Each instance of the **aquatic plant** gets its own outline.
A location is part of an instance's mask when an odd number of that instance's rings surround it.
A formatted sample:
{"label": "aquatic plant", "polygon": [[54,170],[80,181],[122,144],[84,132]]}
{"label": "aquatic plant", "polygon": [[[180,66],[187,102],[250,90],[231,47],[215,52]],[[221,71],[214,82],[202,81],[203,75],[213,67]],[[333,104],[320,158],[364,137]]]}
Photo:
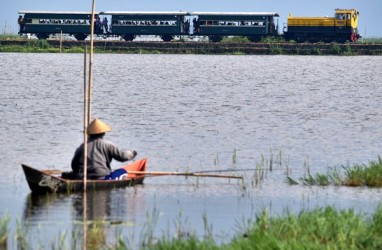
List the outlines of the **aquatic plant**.
{"label": "aquatic plant", "polygon": [[[67,249],[66,244],[66,231],[62,233],[58,236],[58,244],[57,249],[61,250],[66,249]],[[56,243],[54,240],[51,244],[51,249],[56,249]]]}
{"label": "aquatic plant", "polygon": [[155,235],[155,229],[160,217],[160,213],[159,212],[155,207],[151,213],[151,215],[148,211],[146,214],[147,221],[144,223],[140,238],[141,239],[140,246],[144,247],[148,247],[153,245],[154,244],[156,240]]}
{"label": "aquatic plant", "polygon": [[382,187],[382,160],[380,156],[379,156],[377,161],[371,161],[368,165],[364,164],[356,164],[350,167],[344,167],[345,173],[345,178],[342,185],[351,186],[359,186],[378,187]]}
{"label": "aquatic plant", "polygon": [[251,181],[252,186],[256,186],[260,185],[263,181],[265,177],[265,171],[266,171],[261,165],[257,164],[256,165],[255,170],[253,175]]}
{"label": "aquatic plant", "polygon": [[237,151],[238,150],[234,149],[232,159],[232,163],[235,168],[237,164]]}
{"label": "aquatic plant", "polygon": [[[327,208],[318,209],[311,211],[304,211],[297,215],[289,213],[281,217],[271,218],[266,210],[259,215],[253,229],[244,237],[238,237],[226,246],[229,249],[375,249],[382,246],[381,240],[373,241],[369,240],[374,240],[381,236],[381,232],[375,231],[375,224],[363,219],[360,215],[356,215],[352,209],[339,211],[332,207],[325,207]],[[381,215],[382,209],[376,211],[376,215]]]}
{"label": "aquatic plant", "polygon": [[212,239],[213,237],[213,225],[208,223],[208,221],[206,213],[204,212],[202,215],[203,222],[205,233],[205,234],[204,238],[207,239]]}
{"label": "aquatic plant", "polygon": [[[142,235],[140,241],[147,244],[139,244],[138,249],[183,249],[267,249],[382,249],[382,205],[380,205],[371,216],[358,214],[352,209],[339,210],[331,206],[315,209],[310,211],[304,210],[296,214],[286,210],[282,215],[271,215],[268,208],[235,226],[238,230],[235,237],[231,239],[226,239],[225,243],[217,243],[212,234],[212,225],[209,225],[206,214],[201,215],[205,225],[205,237],[199,237],[195,234],[169,236],[165,235],[155,240],[153,234],[159,214],[156,210],[147,215],[149,223],[146,225],[151,229],[146,229]],[[87,249],[136,249],[135,245],[125,241],[122,234],[118,234],[115,242],[106,242],[106,232],[103,224],[100,220],[87,224],[89,230]],[[27,227],[22,227],[19,220],[16,233],[17,249],[33,249],[26,240],[30,233]],[[56,242],[51,242],[50,249],[67,249],[65,243],[67,235],[65,231],[59,235]],[[82,236],[80,231],[72,230],[71,249],[81,249],[81,240],[77,239]],[[10,219],[0,219],[1,225],[7,224]],[[1,249],[7,249],[5,245],[0,245]],[[45,245],[41,245],[37,248],[43,249]]]}
{"label": "aquatic plant", "polygon": [[[355,164],[351,166],[342,166],[342,173],[337,167],[333,168],[329,168],[329,172],[325,174],[319,173],[314,174],[313,176],[310,172],[310,168],[307,168],[307,171],[304,175],[304,177],[299,178],[302,184],[311,186],[312,185],[318,185],[322,186],[333,185],[341,185],[353,187],[365,186],[370,187],[382,187],[382,161],[381,157],[378,157],[378,160],[369,162],[369,164]],[[287,175],[287,182],[292,185],[300,183],[291,177]]]}
{"label": "aquatic plant", "polygon": [[29,249],[30,245],[29,247],[27,237],[28,233],[28,224],[26,224],[23,228],[23,224],[22,226],[20,219],[18,219],[16,220],[17,226],[15,238],[15,239],[17,243],[18,249]]}
{"label": "aquatic plant", "polygon": [[180,210],[177,220],[174,222],[176,234],[176,237],[180,239],[189,237],[193,235],[195,235],[195,233],[196,232],[192,231],[187,219],[183,222],[182,217],[182,213]]}
{"label": "aquatic plant", "polygon": [[7,248],[8,232],[8,228],[10,220],[10,216],[8,215],[6,215],[5,218],[0,217],[0,249],[5,249]]}
{"label": "aquatic plant", "polygon": [[87,239],[86,246],[87,244],[87,249],[101,249],[105,248],[106,244],[106,233],[104,225],[105,224],[98,220],[96,221],[91,222],[88,226]]}
{"label": "aquatic plant", "polygon": [[228,243],[219,245],[212,239],[208,238],[203,240],[193,236],[185,239],[171,238],[162,238],[155,244],[143,249],[250,249],[380,249],[382,245],[382,206],[380,206],[370,220],[355,213],[353,209],[345,210],[338,210],[333,207],[320,208],[310,211],[303,211],[296,215],[289,212],[280,216],[271,217],[268,210],[264,210],[257,216],[253,224],[245,226],[245,231],[242,232]]}

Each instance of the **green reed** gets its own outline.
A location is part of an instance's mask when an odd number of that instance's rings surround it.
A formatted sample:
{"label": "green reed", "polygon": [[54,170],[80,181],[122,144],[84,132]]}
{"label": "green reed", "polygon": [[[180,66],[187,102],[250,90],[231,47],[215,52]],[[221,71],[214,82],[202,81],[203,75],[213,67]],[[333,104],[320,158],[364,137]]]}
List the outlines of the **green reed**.
{"label": "green reed", "polygon": [[379,207],[372,219],[365,219],[359,215],[355,214],[353,210],[343,210],[339,211],[332,207],[328,207],[309,211],[304,211],[297,215],[289,213],[281,217],[271,218],[265,210],[260,216],[258,216],[253,228],[244,236],[238,237],[222,249],[377,249],[382,247],[382,231],[378,231],[381,226],[382,207]]}
{"label": "green reed", "polygon": [[368,165],[364,164],[357,164],[351,167],[344,167],[345,175],[346,177],[343,182],[343,185],[352,186],[359,186],[378,187],[382,187],[382,160],[379,156],[377,161],[371,161]]}
{"label": "green reed", "polygon": [[[341,185],[353,187],[363,186],[372,187],[382,187],[382,160],[380,156],[377,161],[372,161],[367,164],[355,164],[351,166],[343,166],[339,169],[338,167],[330,168],[326,174],[317,173],[313,176],[310,172],[310,168],[308,168],[304,176],[299,179],[302,184],[310,186],[315,185],[325,186],[332,185]],[[289,176],[287,176],[287,182],[290,184],[299,184],[298,181],[293,179]]]}
{"label": "green reed", "polygon": [[[133,244],[128,244],[120,232],[114,242],[106,241],[107,235],[107,230],[102,222],[91,222],[87,225],[89,230],[87,235],[88,239],[87,249],[116,249],[120,250],[129,249],[221,249],[321,249],[382,249],[382,205],[380,205],[371,216],[364,215],[355,213],[353,209],[339,210],[330,206],[309,211],[304,210],[296,214],[288,211],[280,215],[271,215],[267,209],[242,222],[237,227],[236,236],[220,244],[213,238],[212,227],[208,222],[205,214],[201,215],[205,225],[205,237],[199,237],[194,233],[186,234],[177,234],[173,236],[166,235],[154,240],[154,233],[159,213],[155,210],[149,215],[147,228],[143,230],[138,248]],[[17,246],[18,249],[33,249],[25,242],[31,232],[19,225],[14,240],[21,241]],[[51,242],[50,249],[69,249],[66,245],[67,235],[65,231],[57,238],[57,242]],[[70,249],[81,249],[82,245],[81,233],[73,229]],[[8,224],[9,216],[4,219],[0,219],[1,225]],[[33,238],[44,237],[43,235],[39,236],[34,232]],[[40,249],[44,249],[44,245],[40,245]]]}
{"label": "green reed", "polygon": [[0,217],[0,249],[5,249],[7,248],[8,232],[8,228],[10,220],[10,216],[8,215],[7,214],[4,218]]}
{"label": "green reed", "polygon": [[376,209],[376,213],[369,219],[355,213],[352,209],[339,211],[332,207],[321,208],[310,211],[303,211],[296,215],[289,212],[279,217],[271,217],[266,209],[257,216],[255,221],[250,226],[246,226],[247,230],[242,232],[228,243],[224,244],[218,244],[212,239],[202,239],[192,236],[186,239],[172,238],[163,238],[155,244],[145,249],[251,249],[381,249],[382,245],[382,206]]}
{"label": "green reed", "polygon": [[27,222],[27,224],[23,226],[19,218],[16,221],[17,225],[15,239],[17,243],[18,249],[30,249],[31,247],[28,242],[27,238],[29,231],[29,226]]}

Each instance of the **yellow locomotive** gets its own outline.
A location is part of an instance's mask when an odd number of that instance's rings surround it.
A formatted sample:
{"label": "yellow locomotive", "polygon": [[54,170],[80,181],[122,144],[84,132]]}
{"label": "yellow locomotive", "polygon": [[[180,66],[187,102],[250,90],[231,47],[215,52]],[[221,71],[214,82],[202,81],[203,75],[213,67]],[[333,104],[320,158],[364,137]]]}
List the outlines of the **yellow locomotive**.
{"label": "yellow locomotive", "polygon": [[286,40],[294,40],[298,42],[329,42],[336,41],[341,43],[346,41],[353,42],[360,38],[360,36],[357,29],[359,12],[355,9],[335,9],[335,17],[294,17],[290,14],[288,17],[286,30],[284,30],[284,36]]}

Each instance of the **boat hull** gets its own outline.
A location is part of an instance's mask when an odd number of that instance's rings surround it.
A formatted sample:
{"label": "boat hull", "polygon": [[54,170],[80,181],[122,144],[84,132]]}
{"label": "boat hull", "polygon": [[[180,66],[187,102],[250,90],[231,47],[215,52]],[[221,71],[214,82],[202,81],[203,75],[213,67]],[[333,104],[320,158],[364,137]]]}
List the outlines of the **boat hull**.
{"label": "boat hull", "polygon": [[[24,164],[21,164],[27,181],[32,193],[42,194],[45,193],[62,193],[67,192],[67,193],[80,191],[84,191],[84,184],[83,180],[68,180],[45,172],[34,168]],[[128,174],[127,178],[123,180],[86,180],[86,190],[92,190],[109,189],[133,186],[139,184],[143,184],[144,175]],[[146,159],[141,159],[129,165],[122,167],[129,171],[146,171]]]}

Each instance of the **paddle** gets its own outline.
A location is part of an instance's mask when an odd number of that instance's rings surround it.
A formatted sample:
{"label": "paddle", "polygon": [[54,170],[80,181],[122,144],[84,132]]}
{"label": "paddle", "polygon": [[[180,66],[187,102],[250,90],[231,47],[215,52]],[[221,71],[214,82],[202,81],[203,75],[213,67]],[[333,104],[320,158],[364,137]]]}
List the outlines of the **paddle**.
{"label": "paddle", "polygon": [[[198,172],[174,172],[146,171],[128,171],[128,173],[140,175],[157,176],[184,176],[205,177],[227,178],[241,179],[243,178],[242,176],[234,175],[213,174],[209,174]],[[43,173],[51,175],[58,175],[63,173],[63,171],[59,170],[52,169],[52,170],[48,169],[46,170],[42,170]]]}

